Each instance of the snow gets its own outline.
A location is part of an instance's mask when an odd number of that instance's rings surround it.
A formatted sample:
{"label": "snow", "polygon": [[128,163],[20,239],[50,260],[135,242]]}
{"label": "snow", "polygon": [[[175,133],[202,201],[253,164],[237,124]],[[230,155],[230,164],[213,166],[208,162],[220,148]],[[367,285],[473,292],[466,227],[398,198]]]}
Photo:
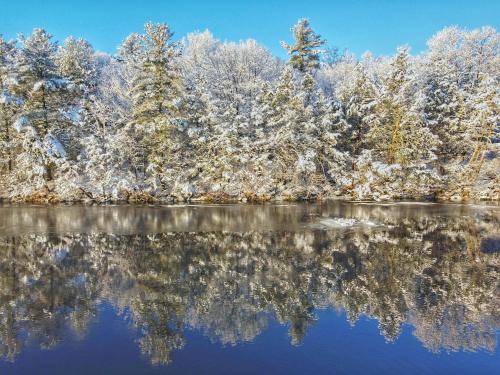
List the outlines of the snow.
{"label": "snow", "polygon": [[81,108],[77,107],[64,112],[63,113],[64,116],[72,122],[76,124],[80,123],[81,119],[80,109]]}
{"label": "snow", "polygon": [[68,80],[60,78],[50,78],[52,79],[47,79],[41,80],[35,83],[33,86],[32,92],[37,92],[43,89],[49,91],[54,91],[59,90],[64,87],[68,86],[69,84]]}
{"label": "snow", "polygon": [[26,130],[29,128],[31,128],[28,118],[25,116],[21,116],[14,122],[13,126],[16,130],[17,132],[21,132]]}
{"label": "snow", "polygon": [[56,137],[52,135],[48,135],[45,142],[47,148],[46,149],[47,154],[50,156],[58,158],[65,158],[66,156],[66,152],[64,148],[57,138]]}
{"label": "snow", "polygon": [[[388,201],[433,197],[459,200],[468,198],[499,199],[498,180],[498,122],[498,33],[492,27],[470,31],[447,27],[429,40],[429,50],[415,58],[407,48],[399,48],[394,56],[381,57],[365,54],[360,60],[348,52],[327,63],[318,60],[322,42],[303,19],[294,27],[294,41],[286,45],[291,59],[282,62],[255,41],[225,42],[217,39],[209,32],[191,33],[179,44],[162,34],[166,25],[148,24],[149,33],[129,35],[115,57],[94,50],[86,41],[69,38],[59,47],[44,29],[35,29],[32,34],[17,44],[0,65],[0,116],[7,127],[0,127],[0,160],[14,159],[12,172],[0,167],[0,196],[20,197],[43,190],[50,184],[58,198],[94,200],[101,202],[149,196],[164,202],[198,200],[294,200],[339,197],[353,200]],[[355,223],[337,218],[324,224],[343,227],[369,224]]]}
{"label": "snow", "polygon": [[323,226],[331,228],[345,228],[357,226],[376,226],[377,224],[369,220],[356,219],[352,218],[342,218],[332,218],[322,219],[318,222]]}
{"label": "snow", "polygon": [[0,104],[9,104],[15,102],[15,98],[7,92],[5,90],[4,92],[0,92]]}
{"label": "snow", "polygon": [[373,170],[377,173],[383,175],[389,175],[393,173],[394,171],[399,170],[401,169],[401,165],[397,164],[387,164],[378,162],[374,162],[373,164],[372,162]]}

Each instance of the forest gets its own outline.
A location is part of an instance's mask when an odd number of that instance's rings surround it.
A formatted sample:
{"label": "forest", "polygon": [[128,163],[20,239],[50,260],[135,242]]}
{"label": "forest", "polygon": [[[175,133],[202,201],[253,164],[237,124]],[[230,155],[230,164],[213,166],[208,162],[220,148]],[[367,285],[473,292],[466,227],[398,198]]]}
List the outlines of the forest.
{"label": "forest", "polygon": [[492,26],[469,30],[447,27],[428,39],[426,52],[411,54],[409,46],[399,47],[393,56],[375,56],[368,51],[359,58],[350,52],[332,48],[314,31],[307,19],[298,20],[288,41],[281,44],[289,56],[285,62],[251,39],[235,42],[217,40],[209,31],[194,32],[178,39],[167,24],[146,23],[143,33],[131,33],[112,55],[94,50],[90,42],[70,36],[60,44],[41,27],[12,41],[0,37],[0,196],[3,200],[46,203],[84,201],[101,203],[123,201],[142,203],[185,201],[237,201],[304,200],[337,198],[357,200],[434,199],[445,200],[500,200],[500,127],[499,123],[500,35]]}

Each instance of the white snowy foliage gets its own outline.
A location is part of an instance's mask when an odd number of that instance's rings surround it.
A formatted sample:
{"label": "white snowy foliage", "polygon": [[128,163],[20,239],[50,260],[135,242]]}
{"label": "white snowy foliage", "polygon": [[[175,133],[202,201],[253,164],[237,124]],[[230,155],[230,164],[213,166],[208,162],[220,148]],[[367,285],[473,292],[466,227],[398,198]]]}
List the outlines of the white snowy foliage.
{"label": "white snowy foliage", "polygon": [[475,197],[500,199],[499,177],[500,36],[491,26],[468,31],[449,26],[428,40],[428,50],[414,57],[407,47],[398,49],[394,56],[375,56],[368,52],[358,59],[348,51],[326,54],[321,37],[314,32],[308,20],[300,20],[293,28],[293,43],[282,43],[291,57],[288,62],[281,61],[253,39],[234,42],[217,40],[209,31],[191,33],[178,39],[166,24],[146,24],[144,34],[133,33],[124,40],[115,56],[95,51],[86,40],[69,37],[60,46],[43,28],[13,42],[0,41],[0,197],[23,199],[38,195],[66,200],[114,201],[127,199],[142,202],[177,199],[240,200],[304,199],[340,196],[355,199],[388,199],[426,197]]}
{"label": "white snowy foliage", "polygon": [[54,158],[65,158],[67,154],[64,148],[60,142],[56,137],[51,134],[50,134],[45,137],[43,144],[44,143],[43,147],[45,148],[45,152],[49,157]]}

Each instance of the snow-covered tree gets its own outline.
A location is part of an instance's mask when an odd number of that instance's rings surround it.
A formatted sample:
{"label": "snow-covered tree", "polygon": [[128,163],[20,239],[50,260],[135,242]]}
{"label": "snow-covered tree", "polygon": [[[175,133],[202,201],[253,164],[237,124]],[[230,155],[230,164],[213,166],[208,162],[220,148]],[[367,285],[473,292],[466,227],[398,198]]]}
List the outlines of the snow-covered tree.
{"label": "snow-covered tree", "polygon": [[481,74],[487,74],[493,77],[499,74],[499,69],[494,67],[495,61],[498,62],[498,54],[499,36],[493,28],[485,28],[468,32],[455,27],[444,28],[428,41],[429,52],[424,56],[422,64],[425,101],[424,111],[427,123],[440,140],[437,153],[442,163],[452,168],[455,161],[461,162],[467,158],[467,151],[469,144],[462,135],[465,131],[467,101],[474,95],[478,88]]}
{"label": "snow-covered tree", "polygon": [[121,59],[130,67],[131,73],[130,93],[132,104],[132,114],[130,122],[123,128],[122,137],[128,147],[127,151],[130,167],[134,172],[137,182],[143,184],[148,177],[152,175],[159,185],[164,175],[170,173],[175,164],[176,138],[182,126],[182,121],[179,117],[179,106],[182,87],[176,60],[179,54],[178,44],[171,40],[173,34],[168,25],[148,23],[145,26],[145,34],[141,35],[133,34],[126,39],[121,48]]}
{"label": "snow-covered tree", "polygon": [[[487,152],[495,152],[493,141],[500,139],[500,104],[499,77],[491,77],[486,74],[482,74],[479,78],[480,82],[475,93],[471,96],[467,102],[465,126],[466,131],[462,134],[467,145],[467,162],[458,178],[457,182],[462,188],[462,194],[469,196],[481,173],[487,158]],[[486,172],[492,175],[490,180],[494,184],[498,184],[500,179],[498,172],[499,163],[497,161],[492,163],[490,170]]]}
{"label": "snow-covered tree", "polygon": [[257,150],[262,153],[261,164],[267,165],[270,180],[274,181],[274,186],[292,196],[304,194],[306,196],[318,194],[329,184],[334,184],[338,175],[334,176],[339,154],[335,147],[337,143],[339,121],[337,110],[325,97],[319,90],[312,75],[306,74],[297,83],[291,67],[286,67],[274,92],[270,91],[267,85],[263,86],[257,109],[254,114],[258,128]]}
{"label": "snow-covered tree", "polygon": [[429,52],[425,57],[423,62],[423,90],[424,100],[423,109],[425,116],[425,121],[434,134],[438,136],[440,141],[437,151],[438,158],[446,164],[450,163],[456,158],[463,158],[465,153],[463,138],[464,124],[464,116],[466,92],[463,83],[462,60],[460,56],[458,47],[461,37],[461,31],[457,28],[447,28],[436,35],[428,42]]}
{"label": "snow-covered tree", "polygon": [[342,140],[343,146],[355,159],[366,146],[368,133],[375,116],[375,108],[378,95],[377,89],[368,74],[364,65],[359,62],[353,71],[353,74],[349,83],[340,88],[338,94],[340,99],[343,104],[344,118],[348,125]]}
{"label": "snow-covered tree", "polygon": [[437,141],[435,137],[425,125],[415,105],[416,86],[414,76],[410,66],[410,57],[407,48],[399,48],[397,56],[393,59],[388,75],[384,81],[380,94],[376,102],[375,117],[368,136],[374,150],[380,159],[389,164],[395,164],[408,165],[412,163],[432,160],[434,156],[433,152]]}
{"label": "snow-covered tree", "polygon": [[147,138],[146,142],[151,142],[152,149],[150,155],[151,168],[161,183],[165,175],[171,175],[174,170],[180,170],[178,153],[182,153],[180,142],[182,130],[185,124],[180,113],[180,103],[183,90],[176,59],[179,55],[178,44],[171,41],[173,35],[167,24],[157,24],[147,23],[145,27],[145,33],[141,40],[143,45],[142,56],[138,67],[139,73],[132,84],[133,111],[132,124],[136,127],[143,127]]}
{"label": "snow-covered tree", "polygon": [[16,51],[14,42],[5,41],[0,34],[0,146],[0,171],[6,167],[8,173],[12,172],[13,166],[14,133],[13,124],[15,120],[15,115],[16,109],[20,104],[13,91],[15,80],[15,67],[13,59]]}
{"label": "snow-covered tree", "polygon": [[322,51],[319,49],[325,42],[321,37],[312,30],[308,19],[300,19],[292,29],[294,40],[292,45],[282,42],[283,49],[284,47],[290,56],[289,64],[302,73],[315,71],[319,67],[320,63],[320,55]]}
{"label": "snow-covered tree", "polygon": [[275,58],[262,46],[252,39],[237,43],[227,42],[223,43],[213,37],[210,32],[206,31],[202,33],[192,33],[188,35],[184,43],[184,53],[182,57],[183,74],[186,80],[203,88],[219,105],[222,114],[227,108],[223,106],[234,106],[240,115],[248,115],[257,96],[262,83],[275,81],[280,74],[281,63]]}
{"label": "snow-covered tree", "polygon": [[56,59],[59,74],[75,83],[89,86],[90,85],[95,84],[96,67],[94,61],[94,49],[85,39],[76,39],[70,36],[64,42],[64,44],[58,51]]}
{"label": "snow-covered tree", "polygon": [[21,135],[22,141],[22,151],[18,156],[19,169],[22,176],[35,190],[43,186],[50,187],[46,183],[52,182],[61,168],[65,168],[65,162],[69,156],[71,140],[68,136],[70,128],[75,125],[75,100],[79,95],[79,87],[59,73],[56,61],[57,44],[51,41],[52,36],[43,29],[35,29],[29,37],[21,37],[22,46],[16,57],[17,67],[17,84],[16,91],[22,99],[22,104],[17,114],[17,119],[14,126]]}
{"label": "snow-covered tree", "polygon": [[395,56],[375,56],[367,52],[359,59],[347,50],[339,54],[337,49],[321,60],[323,39],[312,30],[307,19],[301,19],[293,29],[293,44],[282,43],[291,57],[286,64],[253,39],[231,42],[218,40],[208,31],[192,33],[176,42],[168,25],[147,23],[143,34],[131,33],[120,46],[115,56],[95,51],[87,41],[69,36],[60,47],[44,29],[35,29],[31,35],[9,43],[0,37],[0,195],[21,199],[89,199],[99,201],[123,199],[145,201],[198,198],[207,200],[248,199],[302,199],[341,194],[358,199],[385,199],[422,196],[500,198],[498,164],[498,92],[500,72],[499,35],[491,26],[469,31],[453,27],[442,30],[429,40],[427,51],[413,57],[407,48],[400,48]]}

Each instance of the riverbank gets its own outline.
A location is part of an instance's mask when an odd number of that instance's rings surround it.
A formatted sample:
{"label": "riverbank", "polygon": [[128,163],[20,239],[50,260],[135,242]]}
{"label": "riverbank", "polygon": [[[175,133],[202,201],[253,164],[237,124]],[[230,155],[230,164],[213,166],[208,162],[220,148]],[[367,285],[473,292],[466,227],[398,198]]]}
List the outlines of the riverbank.
{"label": "riverbank", "polygon": [[187,203],[268,203],[291,202],[316,202],[338,200],[346,201],[381,202],[417,201],[434,202],[468,202],[481,201],[500,202],[500,186],[493,189],[478,191],[437,191],[433,193],[414,195],[394,195],[375,193],[371,195],[366,195],[360,199],[351,193],[315,194],[294,194],[274,195],[264,194],[260,195],[250,192],[246,192],[236,195],[232,195],[222,192],[210,192],[193,195],[156,195],[146,191],[125,191],[117,197],[106,196],[102,195],[93,196],[83,191],[69,196],[65,196],[46,190],[42,190],[29,194],[9,197],[0,195],[0,202],[7,203],[46,204],[48,205],[64,203],[73,204],[96,204],[100,205],[111,204],[164,204]]}

